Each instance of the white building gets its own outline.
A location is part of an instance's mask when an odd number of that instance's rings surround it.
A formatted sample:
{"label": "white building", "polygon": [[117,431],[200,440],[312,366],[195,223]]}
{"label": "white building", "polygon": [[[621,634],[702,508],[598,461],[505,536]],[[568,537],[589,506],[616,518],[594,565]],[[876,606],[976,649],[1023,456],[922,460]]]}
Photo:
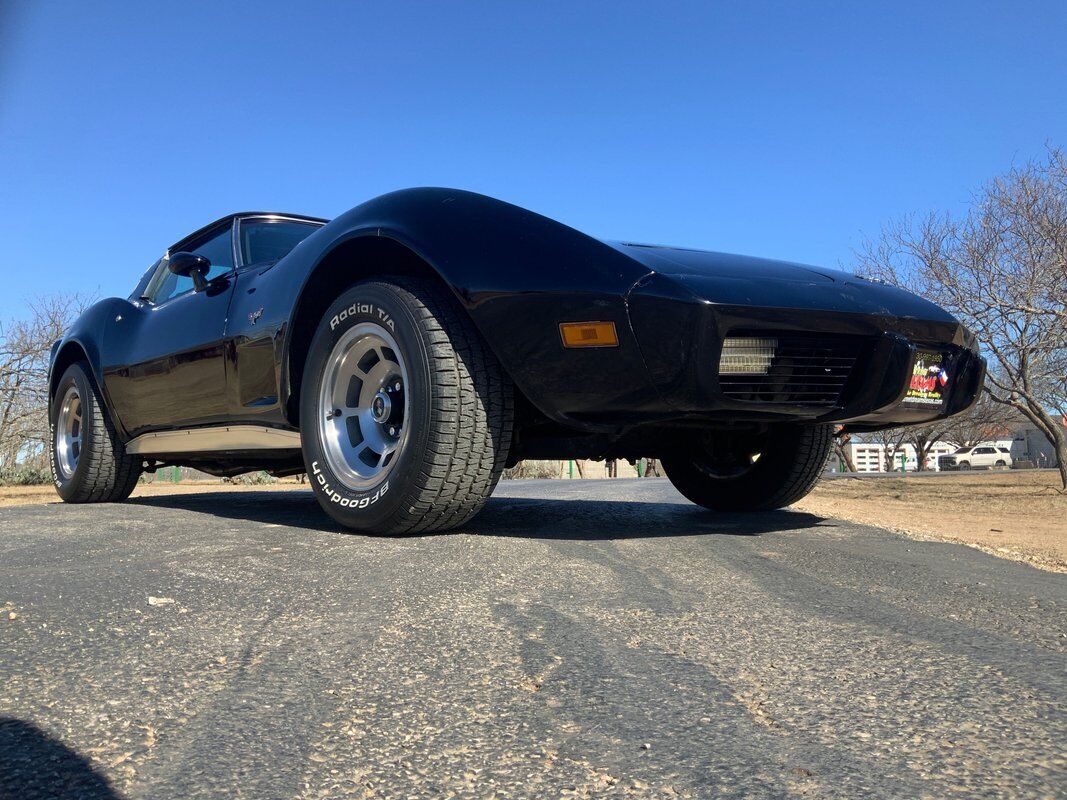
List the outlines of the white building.
{"label": "white building", "polygon": [[[1058,465],[1055,449],[1047,436],[1031,423],[1026,423],[1018,426],[1013,433],[1013,438],[1009,443],[1012,459],[1016,461],[1028,461],[1037,467],[1054,467]],[[1061,424],[1067,425],[1067,418],[1060,418]]]}

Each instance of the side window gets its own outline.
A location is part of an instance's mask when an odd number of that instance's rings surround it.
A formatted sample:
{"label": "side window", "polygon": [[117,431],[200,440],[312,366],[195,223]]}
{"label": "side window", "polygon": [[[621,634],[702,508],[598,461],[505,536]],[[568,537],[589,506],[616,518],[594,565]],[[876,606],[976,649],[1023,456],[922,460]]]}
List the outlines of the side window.
{"label": "side window", "polygon": [[[222,231],[211,234],[205,239],[192,243],[183,249],[206,258],[212,263],[205,278],[210,281],[233,271],[233,261],[231,227],[227,225]],[[169,270],[165,259],[156,278],[152,282],[148,295],[153,302],[158,304],[177,296],[192,291],[194,283],[190,277],[174,275]]]}
{"label": "side window", "polygon": [[227,226],[224,230],[201,244],[194,247],[190,252],[205,257],[211,262],[211,266],[206,277],[211,280],[233,270],[234,264],[231,235],[231,227]]}
{"label": "side window", "polygon": [[253,219],[240,222],[240,241],[242,261],[247,265],[276,261],[284,257],[298,244],[318,229],[318,225],[287,220],[259,220]]}

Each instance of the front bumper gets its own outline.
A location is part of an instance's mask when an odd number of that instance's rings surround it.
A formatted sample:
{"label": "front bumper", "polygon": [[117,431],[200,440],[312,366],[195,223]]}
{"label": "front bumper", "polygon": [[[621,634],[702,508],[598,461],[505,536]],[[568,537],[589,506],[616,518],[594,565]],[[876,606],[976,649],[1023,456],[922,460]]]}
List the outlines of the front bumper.
{"label": "front bumper", "polygon": [[[856,432],[871,431],[899,425],[919,424],[953,416],[971,408],[978,399],[985,378],[986,362],[975,350],[948,343],[934,342],[912,343],[892,333],[885,333],[882,340],[894,340],[889,347],[891,353],[880,381],[866,379],[864,397],[852,407],[846,407],[841,410],[842,417],[832,420],[846,423],[847,431]],[[945,367],[952,378],[945,400],[939,405],[932,407],[912,406],[905,397],[916,358],[919,350],[937,349],[945,354]],[[879,384],[877,389],[870,391],[875,383]]]}
{"label": "front bumper", "polygon": [[[717,303],[693,295],[692,288],[654,275],[628,295],[627,305],[631,326],[652,382],[675,417],[704,421],[799,421],[842,424],[856,432],[929,422],[963,412],[976,401],[984,379],[985,361],[977,352],[972,335],[947,313],[938,320],[878,313]],[[828,403],[753,402],[724,391],[717,371],[723,339],[740,331],[746,336],[820,336],[848,340],[856,352],[855,363],[838,399]],[[941,404],[917,405],[906,397],[917,355],[923,350],[941,353],[951,382]]]}

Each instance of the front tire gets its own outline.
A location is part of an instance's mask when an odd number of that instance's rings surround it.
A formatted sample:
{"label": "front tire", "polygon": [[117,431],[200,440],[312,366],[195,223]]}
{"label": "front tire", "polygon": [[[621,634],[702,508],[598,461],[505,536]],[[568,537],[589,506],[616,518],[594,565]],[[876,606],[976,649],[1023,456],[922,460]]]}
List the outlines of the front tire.
{"label": "front tire", "polygon": [[301,390],[300,426],[306,468],[318,501],[332,518],[348,528],[373,533],[394,534],[445,530],[463,524],[480,510],[500,479],[511,442],[513,418],[513,387],[475,328],[449,293],[428,281],[399,277],[356,284],[335,301],[322,318],[310,347]]}
{"label": "front tire", "polygon": [[135,487],[142,470],[141,459],[127,454],[84,363],[79,362],[69,366],[60,379],[50,403],[51,452],[50,463],[54,483],[61,498],[70,503],[116,502],[127,499]]}
{"label": "front tire", "polygon": [[690,501],[715,511],[766,511],[790,506],[809,493],[820,477],[833,445],[833,427],[824,425],[793,425],[772,429],[760,436],[730,437],[712,432],[661,461],[671,483]]}

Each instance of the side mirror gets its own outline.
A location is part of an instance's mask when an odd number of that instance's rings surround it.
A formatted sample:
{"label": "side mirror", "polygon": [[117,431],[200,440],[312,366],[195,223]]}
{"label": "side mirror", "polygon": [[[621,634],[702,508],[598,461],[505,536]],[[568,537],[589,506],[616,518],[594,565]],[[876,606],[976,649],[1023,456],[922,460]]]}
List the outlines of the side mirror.
{"label": "side mirror", "polygon": [[182,251],[170,255],[168,263],[168,268],[171,273],[181,276],[192,278],[195,291],[203,291],[207,286],[206,275],[211,264],[208,258],[188,252]]}

